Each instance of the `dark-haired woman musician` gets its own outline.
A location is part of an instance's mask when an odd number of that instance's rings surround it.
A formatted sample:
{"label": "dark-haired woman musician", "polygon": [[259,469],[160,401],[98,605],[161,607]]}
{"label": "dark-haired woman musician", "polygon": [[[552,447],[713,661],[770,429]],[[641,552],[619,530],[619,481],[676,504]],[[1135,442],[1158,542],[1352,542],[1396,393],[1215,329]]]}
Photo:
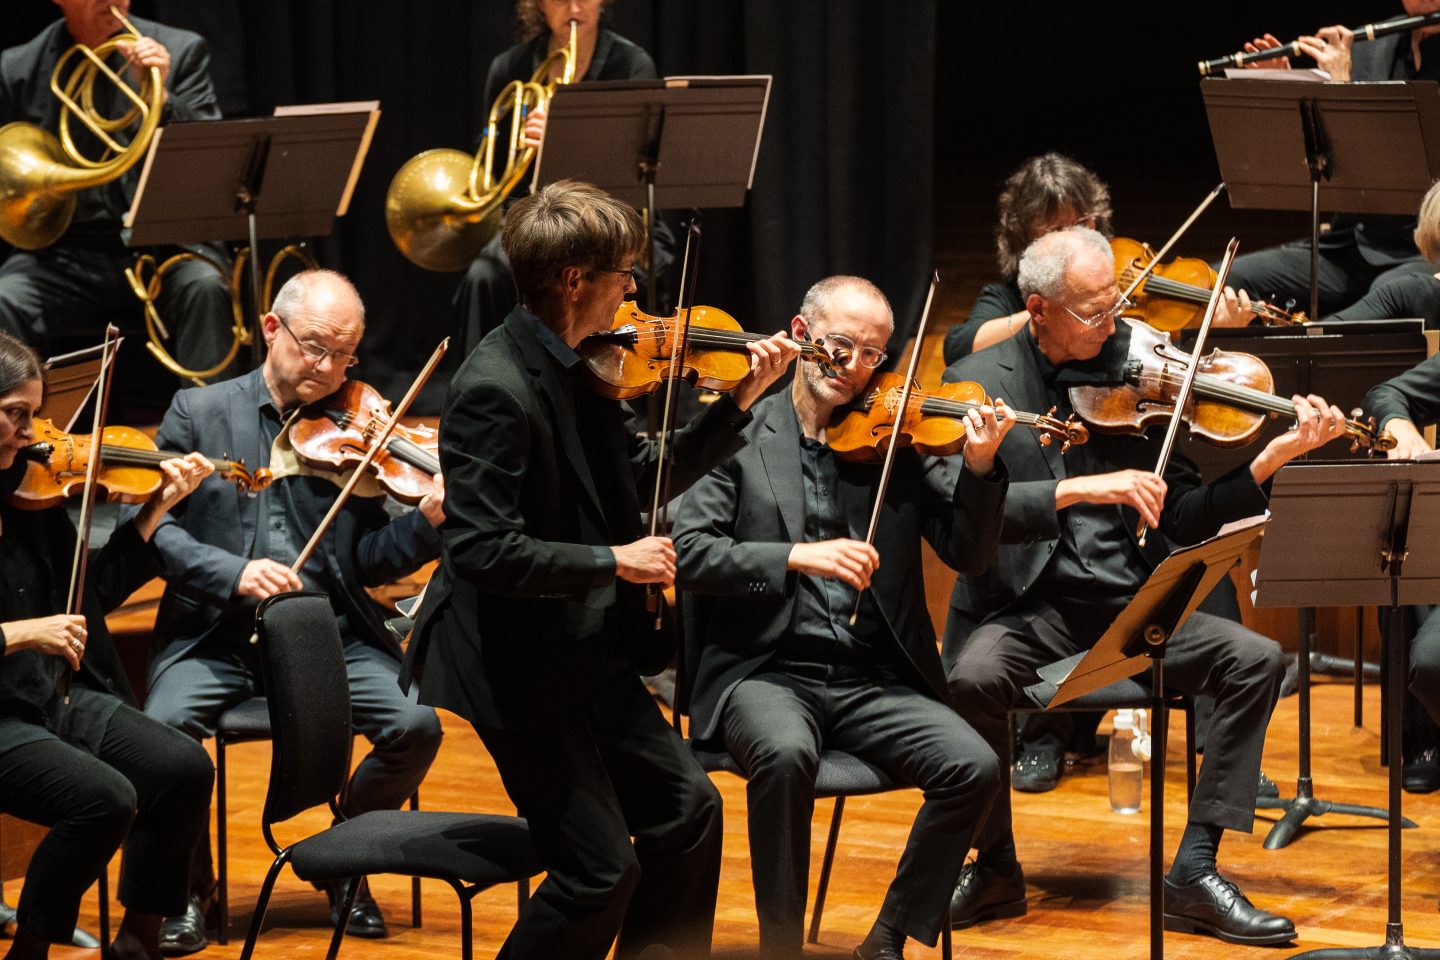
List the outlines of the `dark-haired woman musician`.
{"label": "dark-haired woman musician", "polygon": [[[496,57],[490,65],[482,102],[488,109],[509,82],[529,80],[545,56],[568,45],[571,20],[577,21],[577,61],[573,74],[577,82],[657,78],[656,66],[650,55],[636,44],[602,25],[612,0],[517,0],[516,13],[521,41]],[[508,262],[496,236],[471,264],[453,299],[455,322],[463,357],[516,305],[516,294]],[[539,146],[546,129],[546,112],[538,109],[527,118],[524,131],[527,145]],[[667,248],[673,244],[673,236],[661,225],[657,226],[657,241]],[[517,198],[529,192],[528,180],[517,187],[512,196]],[[662,265],[670,258],[668,249],[658,258]]]}
{"label": "dark-haired woman musician", "polygon": [[[0,810],[51,828],[31,858],[18,908],[18,929],[7,958],[22,960],[47,957],[50,944],[70,941],[82,896],[104,871],[116,849],[125,846],[118,897],[128,910],[108,955],[124,960],[158,957],[161,916],[185,909],[190,850],[206,827],[213,768],[205,751],[190,738],[140,714],[102,617],[160,568],[148,541],[162,515],[213,470],[198,454],[163,462],[161,490],[90,559],[81,615],[64,614],[76,532],[63,505],[37,512],[13,509],[7,500],[26,470],[18,451],[35,441],[32,421],[43,395],[43,376],[36,353],[16,339],[0,332],[0,651]],[[68,699],[57,695],[57,680],[70,669],[76,671]]]}

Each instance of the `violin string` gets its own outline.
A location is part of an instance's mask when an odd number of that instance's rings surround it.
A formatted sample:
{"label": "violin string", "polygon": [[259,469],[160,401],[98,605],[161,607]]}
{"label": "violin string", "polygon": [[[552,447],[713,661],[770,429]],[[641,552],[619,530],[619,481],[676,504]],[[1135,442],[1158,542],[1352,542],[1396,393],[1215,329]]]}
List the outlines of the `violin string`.
{"label": "violin string", "polygon": [[[1196,390],[1207,399],[1229,401],[1243,409],[1248,404],[1251,412],[1268,414],[1293,415],[1295,409],[1284,400],[1272,394],[1228,382],[1213,375],[1199,374],[1196,378]],[[1347,433],[1369,437],[1372,430],[1366,425],[1347,418],[1345,422]],[[1161,374],[1161,383],[1167,386],[1177,386],[1183,381],[1173,374]]]}

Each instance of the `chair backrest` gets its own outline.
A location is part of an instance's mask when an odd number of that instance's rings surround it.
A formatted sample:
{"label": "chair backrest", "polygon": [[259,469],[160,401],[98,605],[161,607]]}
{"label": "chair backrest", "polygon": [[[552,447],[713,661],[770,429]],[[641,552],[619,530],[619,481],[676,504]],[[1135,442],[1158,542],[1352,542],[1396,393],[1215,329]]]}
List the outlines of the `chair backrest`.
{"label": "chair backrest", "polygon": [[262,602],[257,611],[257,628],[260,640],[262,670],[272,727],[272,766],[262,822],[266,825],[282,822],[307,809],[333,801],[343,788],[348,775],[352,735],[349,693],[342,640],[328,596],[315,592],[296,592],[274,596]]}

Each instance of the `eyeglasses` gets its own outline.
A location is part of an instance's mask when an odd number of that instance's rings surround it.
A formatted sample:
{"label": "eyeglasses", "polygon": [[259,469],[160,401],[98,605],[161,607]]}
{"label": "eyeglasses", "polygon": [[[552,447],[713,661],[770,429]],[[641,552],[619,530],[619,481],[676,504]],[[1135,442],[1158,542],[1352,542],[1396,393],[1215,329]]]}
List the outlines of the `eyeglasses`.
{"label": "eyeglasses", "polygon": [[816,338],[816,343],[824,346],[827,342],[835,348],[831,354],[849,354],[857,357],[861,365],[867,368],[874,369],[884,362],[887,356],[886,352],[873,346],[858,347],[850,338],[836,334],[830,334]]}
{"label": "eyeglasses", "polygon": [[1079,215],[1072,221],[1068,223],[1057,223],[1046,225],[1039,233],[1037,237],[1046,235],[1050,233],[1075,227],[1083,227],[1096,230],[1100,216],[1092,212]]}
{"label": "eyeglasses", "polygon": [[294,333],[283,318],[276,314],[276,319],[285,330],[297,344],[301,351],[313,365],[318,366],[328,357],[336,366],[348,369],[357,365],[361,361],[355,355],[329,349],[310,339],[300,339]]}
{"label": "eyeglasses", "polygon": [[596,267],[591,270],[592,273],[612,273],[629,277],[630,281],[631,280],[639,284],[638,267],[623,268],[613,267]]}
{"label": "eyeglasses", "polygon": [[1114,305],[1107,309],[1087,317],[1081,316],[1067,306],[1063,307],[1070,315],[1088,327],[1096,327],[1101,325],[1108,319],[1116,319],[1124,312],[1133,306],[1133,302],[1125,297],[1121,296]]}

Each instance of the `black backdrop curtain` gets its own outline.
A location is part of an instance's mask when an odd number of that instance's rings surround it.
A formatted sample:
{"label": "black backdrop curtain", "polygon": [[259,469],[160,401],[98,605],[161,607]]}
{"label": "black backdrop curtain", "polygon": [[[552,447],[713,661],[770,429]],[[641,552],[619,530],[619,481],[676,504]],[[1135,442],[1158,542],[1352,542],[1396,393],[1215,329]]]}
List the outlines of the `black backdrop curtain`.
{"label": "black backdrop curtain", "polygon": [[[768,73],[775,76],[754,187],[742,211],[706,211],[697,299],[731,312],[750,330],[778,330],[795,311],[807,285],[832,272],[856,273],[873,279],[894,301],[899,339],[915,322],[931,267],[935,0],[889,4],[852,0],[618,0],[610,14],[612,28],[652,52],[662,75]],[[277,104],[379,99],[383,114],[349,213],[319,250],[322,261],[351,275],[366,300],[369,320],[360,374],[394,397],[451,325],[450,299],[460,275],[429,273],[406,262],[393,247],[383,223],[383,195],[392,175],[411,155],[434,146],[468,148],[490,108],[479,100],[489,60],[514,41],[513,6],[500,0],[133,0],[134,13],[200,32],[212,44],[214,74],[226,116],[266,114]],[[0,26],[4,46],[22,42],[58,12],[47,0],[6,0],[8,22]],[[427,391],[430,410],[438,403],[439,389]]]}

